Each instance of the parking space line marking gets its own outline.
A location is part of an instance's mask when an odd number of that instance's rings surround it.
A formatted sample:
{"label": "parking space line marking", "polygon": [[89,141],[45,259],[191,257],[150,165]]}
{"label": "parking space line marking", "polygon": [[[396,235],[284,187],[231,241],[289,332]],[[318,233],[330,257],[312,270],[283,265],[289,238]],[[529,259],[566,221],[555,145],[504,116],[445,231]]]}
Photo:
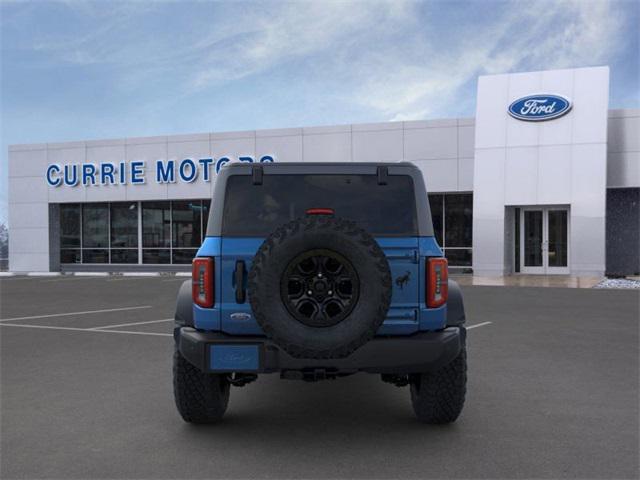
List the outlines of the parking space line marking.
{"label": "parking space line marking", "polygon": [[136,335],[159,336],[167,336],[171,337],[174,335],[169,333],[145,332],[135,331],[113,330],[102,330],[73,327],[46,326],[42,325],[32,325],[10,324],[4,324],[0,323],[0,327],[12,327],[29,328],[44,329],[59,330],[72,331],[93,332],[108,333],[131,334]]}
{"label": "parking space line marking", "polygon": [[471,325],[466,327],[467,330],[471,329],[488,325],[492,324],[491,320],[486,322],[484,322],[477,324]]}
{"label": "parking space line marking", "polygon": [[143,280],[156,279],[156,280],[160,278],[159,276],[141,276],[137,277],[133,276],[125,276],[115,275],[114,278],[107,278],[106,281],[109,282],[117,282],[133,280]]}
{"label": "parking space line marking", "polygon": [[8,318],[4,319],[0,319],[0,322],[35,319],[56,317],[77,315],[86,314],[90,314],[111,312],[131,310],[151,308],[151,305],[145,305],[143,306],[123,307],[121,308],[107,309],[88,311],[73,312],[53,314],[19,317]]}
{"label": "parking space line marking", "polygon": [[156,323],[172,321],[175,319],[173,318],[168,318],[166,319],[154,320],[148,321],[136,322],[128,323],[113,325],[102,326],[89,328],[89,330],[95,330],[108,329],[120,327],[140,325]]}
{"label": "parking space line marking", "polygon": [[103,280],[106,278],[103,276],[64,276],[60,278],[45,280],[41,280],[41,283],[64,282],[75,281],[89,280],[94,279]]}
{"label": "parking space line marking", "polygon": [[24,276],[14,276],[12,277],[0,277],[0,281],[14,282],[18,281],[29,280],[42,280],[42,277],[28,276],[30,277]]}

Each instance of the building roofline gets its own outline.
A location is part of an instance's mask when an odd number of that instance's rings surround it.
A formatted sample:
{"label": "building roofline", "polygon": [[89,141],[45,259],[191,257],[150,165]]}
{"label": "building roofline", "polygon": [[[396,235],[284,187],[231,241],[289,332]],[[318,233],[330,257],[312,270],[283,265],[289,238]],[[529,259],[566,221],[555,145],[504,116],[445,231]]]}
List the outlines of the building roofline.
{"label": "building roofline", "polygon": [[[236,131],[214,132],[194,134],[183,134],[102,139],[26,144],[12,144],[7,147],[9,152],[17,151],[40,150],[67,148],[82,148],[115,145],[127,145],[154,144],[171,142],[193,141],[196,136],[206,141],[207,137],[211,141],[227,138],[250,138],[276,136],[287,136],[300,135],[304,136],[319,135],[332,132],[323,130],[332,129],[339,129],[343,132],[380,131],[390,129],[404,129],[408,130],[454,126],[475,126],[475,117],[459,117],[457,118],[447,118],[391,122],[365,123],[278,129],[263,129],[244,131]],[[636,108],[628,109],[608,109],[608,118],[624,118],[640,116],[640,109]]]}

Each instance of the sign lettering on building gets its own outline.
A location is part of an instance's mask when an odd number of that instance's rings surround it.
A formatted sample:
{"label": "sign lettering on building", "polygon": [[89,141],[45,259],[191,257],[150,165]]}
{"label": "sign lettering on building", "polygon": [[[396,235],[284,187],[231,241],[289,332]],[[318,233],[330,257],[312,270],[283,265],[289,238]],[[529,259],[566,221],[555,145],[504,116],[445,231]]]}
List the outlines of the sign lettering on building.
{"label": "sign lettering on building", "polygon": [[[54,187],[66,186],[135,185],[145,184],[150,179],[159,184],[180,182],[187,183],[198,181],[210,182],[213,174],[217,174],[225,164],[235,161],[234,157],[226,156],[217,159],[209,158],[194,159],[188,158],[179,161],[172,159],[149,162],[142,160],[127,162],[114,162],[62,164],[53,163],[48,165],[46,171],[46,180],[49,186]],[[239,156],[236,161],[248,163],[270,163],[275,161],[275,155],[264,155],[257,160],[250,156]]]}

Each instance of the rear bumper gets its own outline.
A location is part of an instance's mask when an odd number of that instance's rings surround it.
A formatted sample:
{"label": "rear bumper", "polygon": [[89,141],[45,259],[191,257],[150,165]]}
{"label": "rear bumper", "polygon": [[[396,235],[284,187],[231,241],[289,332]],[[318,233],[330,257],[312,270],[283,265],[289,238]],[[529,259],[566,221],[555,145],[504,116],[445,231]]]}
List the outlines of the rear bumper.
{"label": "rear bumper", "polygon": [[203,332],[190,327],[180,327],[175,329],[175,337],[179,351],[191,363],[202,371],[214,373],[237,372],[267,373],[289,371],[306,371],[323,370],[329,373],[351,373],[360,371],[374,373],[399,374],[424,372],[437,369],[451,362],[458,354],[465,339],[466,332],[464,328],[450,327],[438,332],[421,332],[409,336],[377,337],[367,343],[345,358],[333,359],[309,359],[293,357],[270,340],[264,337],[247,337],[231,336],[216,332]]}

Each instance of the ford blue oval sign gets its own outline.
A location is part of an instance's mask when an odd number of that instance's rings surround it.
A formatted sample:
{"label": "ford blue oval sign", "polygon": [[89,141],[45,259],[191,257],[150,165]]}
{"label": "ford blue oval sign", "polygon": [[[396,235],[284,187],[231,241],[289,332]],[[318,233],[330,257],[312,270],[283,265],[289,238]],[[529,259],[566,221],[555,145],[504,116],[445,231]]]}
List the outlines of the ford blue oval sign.
{"label": "ford blue oval sign", "polygon": [[511,116],[517,119],[527,121],[541,121],[548,120],[560,117],[569,112],[572,107],[571,101],[567,98],[558,95],[548,94],[539,94],[537,95],[531,95],[517,99],[509,105],[508,111]]}

